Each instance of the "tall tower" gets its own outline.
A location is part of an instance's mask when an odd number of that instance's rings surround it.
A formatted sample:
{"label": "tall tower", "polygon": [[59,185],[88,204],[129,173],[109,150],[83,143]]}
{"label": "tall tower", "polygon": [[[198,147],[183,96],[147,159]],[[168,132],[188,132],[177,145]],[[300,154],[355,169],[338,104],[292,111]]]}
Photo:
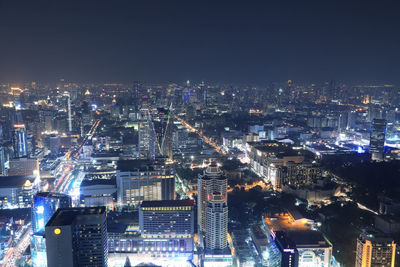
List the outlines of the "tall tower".
{"label": "tall tower", "polygon": [[69,132],[72,132],[72,119],[71,104],[71,100],[70,93],[68,92],[64,92],[64,96],[68,97],[67,98],[68,117],[68,128]]}
{"label": "tall tower", "polygon": [[150,117],[149,110],[147,109],[141,109],[140,111],[140,115],[138,128],[139,142],[139,156],[142,158],[147,158],[151,160],[155,160],[156,150],[156,136],[153,123]]}
{"label": "tall tower", "polygon": [[48,222],[45,229],[47,260],[48,266],[68,267],[87,266],[108,267],[107,231],[106,220],[106,212],[105,207],[99,207],[97,208],[75,208],[59,209]]}
{"label": "tall tower", "polygon": [[217,192],[221,194],[221,198],[224,199],[224,202],[227,203],[227,177],[223,175],[222,171],[215,164],[211,164],[202,175],[199,175],[198,182],[198,229],[200,240],[202,240],[205,235],[206,231],[208,231],[206,219],[207,208],[212,195]]}
{"label": "tall tower", "polygon": [[216,192],[209,196],[208,204],[206,210],[206,222],[205,245],[206,249],[215,250],[222,250],[227,248],[228,219],[228,209],[225,197],[220,192]]}
{"label": "tall tower", "polygon": [[3,147],[0,147],[0,176],[7,176],[7,171],[5,167],[5,163],[6,161],[4,149]]}
{"label": "tall tower", "polygon": [[356,260],[355,267],[370,267],[377,266],[394,267],[395,265],[396,245],[392,238],[385,237],[385,236],[376,232],[365,232],[360,235],[357,241]]}
{"label": "tall tower", "polygon": [[33,197],[32,206],[32,226],[31,245],[31,249],[32,263],[34,267],[43,267],[47,266],[46,251],[46,247],[44,235],[45,231],[45,226],[50,219],[56,211],[60,208],[66,208],[71,207],[71,200],[70,196],[62,194],[57,193],[45,192],[39,192]]}
{"label": "tall tower", "polygon": [[371,159],[375,161],[383,161],[384,157],[384,147],[386,131],[386,120],[384,119],[373,119],[372,122],[370,137],[370,149]]}
{"label": "tall tower", "polygon": [[15,158],[18,158],[27,157],[28,153],[28,149],[27,142],[25,125],[23,124],[16,124],[14,125],[13,138],[13,142],[14,154]]}

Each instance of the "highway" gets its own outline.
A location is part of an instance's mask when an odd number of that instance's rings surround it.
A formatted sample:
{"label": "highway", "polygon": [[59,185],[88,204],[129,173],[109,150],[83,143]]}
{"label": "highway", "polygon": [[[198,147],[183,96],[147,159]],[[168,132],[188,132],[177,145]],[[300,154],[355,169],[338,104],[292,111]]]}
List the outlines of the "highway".
{"label": "highway", "polygon": [[213,147],[216,151],[218,153],[222,155],[226,155],[227,153],[216,143],[218,142],[213,141],[208,137],[204,135],[202,131],[197,129],[182,119],[175,115],[174,118],[181,122],[181,124],[185,127],[190,131],[197,134],[200,137],[209,145]]}
{"label": "highway", "polygon": [[[71,148],[65,155],[63,161],[59,164],[63,164],[63,170],[50,191],[52,192],[67,193],[68,188],[72,181],[73,177],[72,172],[75,168],[74,163],[70,160],[77,160],[81,151],[82,147],[90,140],[91,140],[99,125],[102,120],[97,120],[92,126],[88,134],[84,138],[81,143],[77,148]],[[19,240],[15,247],[10,247],[10,248],[3,261],[4,262],[0,267],[16,267],[16,262],[23,254],[26,250],[30,243],[31,225],[30,222],[24,234]]]}
{"label": "highway", "polygon": [[26,228],[24,233],[20,239],[15,247],[10,247],[8,252],[4,258],[2,267],[12,267],[16,266],[16,261],[20,258],[21,258],[23,254],[29,245],[30,243],[31,226],[29,222],[27,229]]}

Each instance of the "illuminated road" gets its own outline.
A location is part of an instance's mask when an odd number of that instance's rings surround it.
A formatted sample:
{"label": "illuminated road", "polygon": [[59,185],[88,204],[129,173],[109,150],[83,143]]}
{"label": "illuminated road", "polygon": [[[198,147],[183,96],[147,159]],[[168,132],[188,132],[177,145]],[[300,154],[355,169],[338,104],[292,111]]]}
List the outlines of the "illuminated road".
{"label": "illuminated road", "polygon": [[377,215],[379,214],[375,211],[371,209],[370,209],[367,207],[358,202],[357,203],[358,208],[360,208],[360,209],[368,211],[376,215]]}
{"label": "illuminated road", "polygon": [[[66,153],[65,158],[60,164],[63,164],[63,169],[62,173],[53,187],[51,192],[65,193],[73,179],[72,172],[75,168],[74,163],[69,161],[78,159],[82,148],[89,140],[91,140],[101,121],[102,120],[97,120],[93,125],[89,132],[82,141],[78,148],[72,148]],[[22,238],[20,239],[15,247],[10,247],[9,251],[5,257],[3,261],[4,262],[0,267],[16,267],[16,261],[21,257],[28,247],[30,243],[30,239],[31,227],[30,222]],[[70,162],[68,163],[64,161]]]}
{"label": "illuminated road", "polygon": [[182,125],[188,129],[190,131],[197,134],[200,137],[209,145],[213,147],[216,151],[218,153],[222,155],[226,155],[227,153],[216,143],[218,142],[213,141],[208,137],[204,135],[202,131],[195,128],[182,119],[177,116],[174,116],[176,119],[180,121]]}
{"label": "illuminated road", "polygon": [[15,247],[10,247],[9,251],[8,252],[4,258],[4,263],[1,267],[12,267],[16,266],[16,262],[23,254],[29,245],[30,243],[30,239],[31,227],[30,223],[29,223],[27,228],[24,233]]}

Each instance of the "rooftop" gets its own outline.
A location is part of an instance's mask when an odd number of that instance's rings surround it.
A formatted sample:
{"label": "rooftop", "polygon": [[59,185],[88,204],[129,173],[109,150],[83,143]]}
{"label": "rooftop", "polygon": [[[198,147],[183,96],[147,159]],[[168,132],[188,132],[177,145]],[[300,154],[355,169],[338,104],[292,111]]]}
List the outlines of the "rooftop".
{"label": "rooftop", "polygon": [[141,203],[141,207],[175,207],[194,206],[194,200],[163,200],[161,201],[144,201]]}
{"label": "rooftop", "polygon": [[46,226],[61,226],[68,225],[72,224],[75,219],[79,216],[84,215],[98,215],[105,214],[105,207],[99,207],[91,208],[87,207],[89,208],[66,208],[58,209],[56,212],[49,221]]}
{"label": "rooftop", "polygon": [[21,175],[19,176],[0,176],[0,188],[4,188],[21,187],[25,184],[28,179],[31,184],[35,179],[35,176],[31,175]]}
{"label": "rooftop", "polygon": [[285,211],[277,213],[271,216],[266,216],[265,218],[265,222],[271,230],[276,231],[281,231],[304,230],[309,230],[311,229],[310,220],[301,216],[300,213],[292,211]]}
{"label": "rooftop", "polygon": [[301,152],[297,150],[294,150],[290,144],[280,142],[272,141],[262,141],[260,142],[248,142],[248,145],[255,149],[268,154],[276,154],[276,156],[296,156],[301,155]]}
{"label": "rooftop", "polygon": [[119,160],[117,163],[117,170],[124,172],[132,171],[136,171],[138,169],[141,171],[154,170],[154,166],[159,165],[165,165],[165,161],[162,157],[161,159],[157,159],[153,161],[146,159],[125,160]]}
{"label": "rooftop", "polygon": [[97,185],[116,185],[116,179],[114,178],[110,179],[91,179],[93,180],[88,179],[84,179],[81,184],[80,187],[90,186]]}
{"label": "rooftop", "polygon": [[312,230],[296,230],[292,231],[288,231],[287,234],[288,238],[293,241],[298,249],[314,247],[323,248],[331,247],[332,246],[329,241],[325,238],[321,232]]}
{"label": "rooftop", "polygon": [[60,198],[69,197],[68,195],[60,193],[52,192],[39,192],[34,196],[49,198]]}

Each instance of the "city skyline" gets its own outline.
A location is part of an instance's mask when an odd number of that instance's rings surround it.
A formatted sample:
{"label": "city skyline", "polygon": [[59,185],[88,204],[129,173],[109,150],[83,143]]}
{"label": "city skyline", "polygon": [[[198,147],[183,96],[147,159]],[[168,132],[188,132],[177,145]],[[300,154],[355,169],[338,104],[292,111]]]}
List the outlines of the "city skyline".
{"label": "city skyline", "polygon": [[208,1],[160,0],[138,1],[118,0],[0,1],[0,267],[131,267],[136,266],[187,267],[397,267],[400,262],[400,76],[400,34],[400,3],[392,1],[296,0],[266,1]]}

